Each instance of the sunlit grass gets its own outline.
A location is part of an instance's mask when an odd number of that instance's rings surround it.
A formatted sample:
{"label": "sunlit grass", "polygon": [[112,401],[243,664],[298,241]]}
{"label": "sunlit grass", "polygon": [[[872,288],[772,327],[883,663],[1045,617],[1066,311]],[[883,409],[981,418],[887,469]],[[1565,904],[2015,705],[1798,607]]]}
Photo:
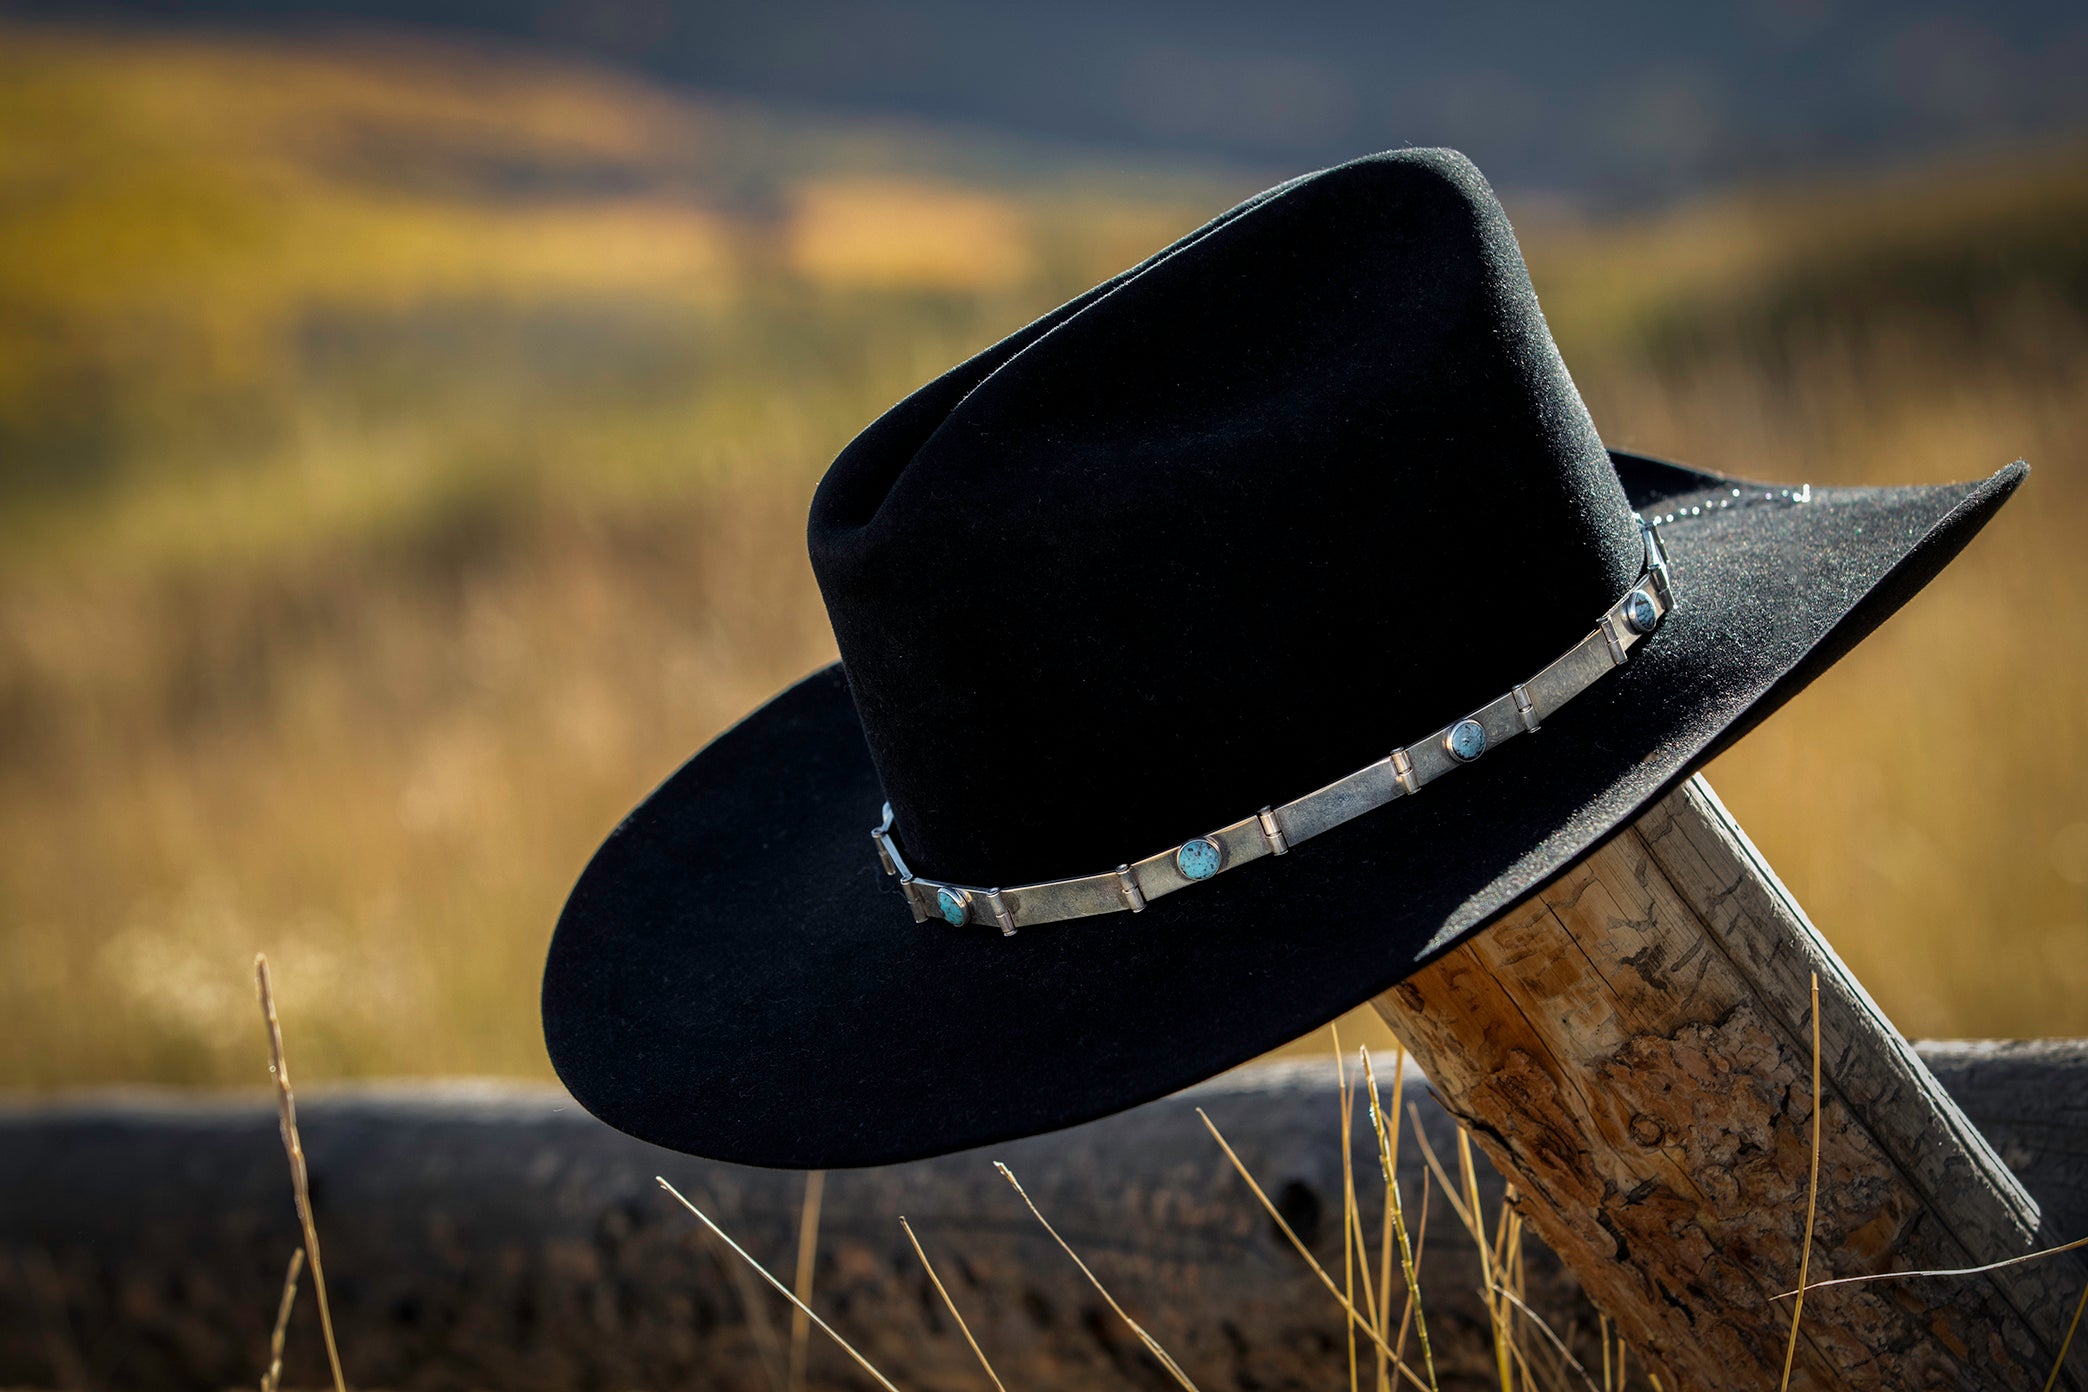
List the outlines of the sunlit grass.
{"label": "sunlit grass", "polygon": [[[245,1079],[251,1048],[238,968],[258,945],[316,989],[299,1025],[306,1075],[544,1070],[534,999],[545,938],[569,882],[616,817],[710,735],[833,652],[803,550],[803,512],[820,471],[851,434],[915,384],[1222,208],[1242,187],[1003,159],[920,135],[852,131],[709,107],[610,75],[448,50],[286,46],[50,30],[9,32],[0,53],[0,1005],[0,1085]],[[2088,1033],[2088,493],[2088,325],[2080,160],[2059,158],[1961,180],[1953,171],[1822,200],[1797,192],[1752,195],[1615,226],[1528,225],[1530,257],[1566,355],[1607,439],[1743,474],[1826,484],[1970,478],[2023,455],[2037,468],[2023,495],[1933,590],[1711,771],[1713,782],[1887,1011],[1913,1034]]]}

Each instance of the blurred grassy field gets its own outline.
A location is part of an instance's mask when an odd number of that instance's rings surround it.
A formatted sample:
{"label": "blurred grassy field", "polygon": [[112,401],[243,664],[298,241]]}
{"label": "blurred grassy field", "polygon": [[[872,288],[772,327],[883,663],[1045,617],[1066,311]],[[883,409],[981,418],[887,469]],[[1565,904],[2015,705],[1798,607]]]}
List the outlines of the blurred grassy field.
{"label": "blurred grassy field", "polygon": [[[694,101],[610,75],[508,55],[363,40],[317,48],[134,33],[12,29],[0,48],[0,1086],[251,1080],[258,1072],[247,961],[272,953],[305,1075],[544,1071],[534,1005],[540,954],[564,891],[602,834],[652,783],[739,713],[832,654],[801,544],[804,505],[823,466],[855,430],[919,381],[1226,206],[1247,183],[1118,167],[925,130],[847,128]],[[2023,496],[1931,593],[1711,771],[1714,782],[1884,1007],[1913,1034],[2088,1034],[2088,159],[2079,151],[1915,173],[1851,189],[1767,191],[1619,224],[1516,208],[1542,298],[1607,439],[1745,475],[1822,483],[1970,478],[2021,455],[2038,468]]]}

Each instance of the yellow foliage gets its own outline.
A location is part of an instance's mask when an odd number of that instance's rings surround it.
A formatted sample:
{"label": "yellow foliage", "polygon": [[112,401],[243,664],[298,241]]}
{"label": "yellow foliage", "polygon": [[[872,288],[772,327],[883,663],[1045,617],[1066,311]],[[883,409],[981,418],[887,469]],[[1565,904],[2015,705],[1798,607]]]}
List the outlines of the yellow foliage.
{"label": "yellow foliage", "polygon": [[1023,217],[1007,200],[948,185],[919,180],[830,178],[808,181],[798,188],[785,239],[789,267],[820,285],[840,289],[862,288],[973,291],[1006,289],[1026,279],[1035,268]]}
{"label": "yellow foliage", "polygon": [[[545,938],[571,878],[619,815],[691,750],[833,649],[803,552],[803,512],[821,468],[857,429],[913,386],[1225,207],[1243,188],[1069,166],[1042,172],[908,135],[794,123],[720,109],[605,73],[429,45],[282,42],[16,27],[0,35],[0,1020],[0,1086],[250,1077],[245,966],[260,948],[314,995],[299,1005],[306,1075],[543,1070],[533,1002]],[[2079,545],[2088,447],[2083,164],[2063,151],[2016,167],[1934,171],[1844,192],[1764,191],[1616,224],[1524,218],[1525,243],[1556,334],[1607,440],[1747,476],[1838,485],[1974,477],[2020,455],[2037,467],[2022,497],[1932,590],[1710,771],[1714,783],[1889,1013],[1916,1034],[2088,1033],[2088,561]]]}

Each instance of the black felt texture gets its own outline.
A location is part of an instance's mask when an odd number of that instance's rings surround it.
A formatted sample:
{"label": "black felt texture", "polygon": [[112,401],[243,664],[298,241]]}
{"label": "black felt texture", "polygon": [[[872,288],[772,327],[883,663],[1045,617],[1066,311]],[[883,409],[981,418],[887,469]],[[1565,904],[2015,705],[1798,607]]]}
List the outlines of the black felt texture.
{"label": "black felt texture", "polygon": [[835,462],[812,504],[809,547],[862,722],[911,861],[923,875],[979,885],[1018,884],[1107,868],[1211,828],[1214,809],[1282,803],[1383,755],[1389,730],[1424,731],[1507,690],[1577,640],[1639,569],[1639,534],[1596,432],[1550,340],[1508,224],[1476,169],[1454,153],[1424,150],[1369,158],[1283,187],[956,370],[864,432]]}
{"label": "black felt texture", "polygon": [[[838,1167],[899,1161],[1068,1125],[1166,1094],[1299,1035],[1397,981],[1569,865],[1808,681],[1937,573],[2021,480],[2020,465],[1973,486],[1815,491],[1807,504],[1761,499],[1764,487],[1604,451],[1544,327],[1508,226],[1484,181],[1458,155],[1421,150],[1371,158],[1276,188],[930,384],[865,431],[834,464],[813,505],[809,545],[844,660],[784,693],[692,759],[614,831],[574,888],[553,940],[542,997],[550,1057],[579,1102],[623,1131],[688,1153],[769,1166]],[[1681,606],[1635,655],[1552,720],[1435,785],[1270,859],[1127,914],[997,933],[913,922],[867,835],[888,797],[914,868],[932,877],[996,885],[1105,870],[1313,789],[1501,694],[1586,634],[1639,570],[1634,512],[1699,506],[1664,529]]]}

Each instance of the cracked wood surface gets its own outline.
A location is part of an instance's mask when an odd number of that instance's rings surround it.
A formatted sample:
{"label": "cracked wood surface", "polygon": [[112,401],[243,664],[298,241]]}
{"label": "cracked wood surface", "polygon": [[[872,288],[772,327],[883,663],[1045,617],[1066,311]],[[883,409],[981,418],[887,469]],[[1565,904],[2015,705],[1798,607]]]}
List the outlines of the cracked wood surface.
{"label": "cracked wood surface", "polygon": [[[828,1175],[817,1250],[814,1306],[909,1392],[974,1392],[986,1384],[896,1223],[905,1214],[1011,1389],[1173,1387],[991,1167],[1001,1159],[1119,1298],[1205,1388],[1263,1392],[1347,1386],[1343,1315],[1256,1204],[1194,1114],[1205,1107],[1321,1262],[1341,1272],[1339,1104],[1332,1061],[1259,1065],[1088,1126],[939,1159]],[[786,1281],[793,1271],[804,1176],[676,1156],[607,1129],[552,1087],[417,1084],[301,1097],[300,1114],[342,1355],[357,1387],[567,1392],[577,1388],[682,1387],[778,1392],[790,1312],[654,1184],[663,1173]],[[179,1389],[251,1385],[264,1358],[285,1260],[298,1239],[272,1101],[267,1099],[105,1095],[0,1110],[0,1387]],[[1492,1383],[1476,1253],[1436,1200],[1421,1261],[1444,1392],[1477,1392]],[[1532,1242],[1527,1259],[1530,1300],[1567,1331],[1582,1309],[1576,1284]],[[290,1328],[285,1386],[324,1387],[328,1378],[308,1289]],[[870,1385],[838,1350],[814,1340],[809,1387],[863,1389]],[[1432,1146],[1453,1154],[1456,1130],[1413,1075],[1407,1085]],[[1409,1135],[1399,1166],[1411,1207],[1421,1207],[1422,1160]],[[1366,1180],[1378,1171],[1374,1142],[1357,1127],[1354,1168]],[[1375,1235],[1381,1207],[1366,1181],[1365,1228]],[[1501,1186],[1483,1178],[1486,1209],[1496,1211]]]}
{"label": "cracked wood surface", "polygon": [[[701,1387],[769,1392],[786,1308],[758,1292],[651,1182],[664,1172],[780,1272],[791,1271],[803,1177],[688,1160],[608,1130],[553,1086],[414,1083],[307,1095],[300,1108],[343,1351],[358,1386],[560,1392],[582,1387]],[[1106,1281],[1208,1391],[1271,1392],[1347,1385],[1339,1312],[1234,1177],[1191,1109],[1205,1106],[1322,1262],[1338,1271],[1339,1155],[1334,1068],[1326,1061],[1258,1065],[1115,1118],[979,1153],[828,1177],[814,1303],[903,1386],[918,1392],[977,1390],[983,1382],[894,1223],[907,1213],[1011,1388],[1169,1386],[987,1164],[1003,1158]],[[187,1388],[245,1385],[259,1374],[285,1257],[298,1238],[271,1100],[115,1092],[0,1105],[0,1386]],[[2088,1040],[1926,1042],[1920,1054],[2066,1234],[2088,1233]],[[1436,1194],[1420,1265],[1444,1392],[1498,1388],[1480,1304],[1478,1259]],[[1533,1240],[1525,1250],[1530,1303],[1599,1368],[1594,1316],[1576,1282]],[[309,1299],[292,1322],[286,1386],[319,1387],[329,1379]],[[1455,1166],[1455,1131],[1415,1076],[1407,1084],[1432,1145]],[[865,1386],[846,1359],[821,1343],[813,1347],[811,1388]],[[1419,1146],[1403,1145],[1399,1164],[1412,1218],[1424,1185]],[[1368,1177],[1377,1163],[1367,1128],[1358,1128],[1354,1163]],[[1479,1166],[1487,1213],[1498,1213],[1500,1183]]]}
{"label": "cracked wood surface", "polygon": [[[1639,1349],[1668,1370],[1670,1387],[1775,1388],[1791,1310],[1774,1296],[1795,1287],[1805,1219],[1811,1113],[1810,973],[1820,974],[1823,1113],[1813,1279],[1985,1263],[2065,1240],[2042,1222],[2037,1204],[1855,980],[1702,780],[1693,778],[1545,890],[1374,1003],[1455,1114],[1520,1193],[1523,1214]],[[2088,1269],[2072,1254],[1981,1277],[1876,1283],[1807,1295],[1794,1388],[2041,1388]]]}

